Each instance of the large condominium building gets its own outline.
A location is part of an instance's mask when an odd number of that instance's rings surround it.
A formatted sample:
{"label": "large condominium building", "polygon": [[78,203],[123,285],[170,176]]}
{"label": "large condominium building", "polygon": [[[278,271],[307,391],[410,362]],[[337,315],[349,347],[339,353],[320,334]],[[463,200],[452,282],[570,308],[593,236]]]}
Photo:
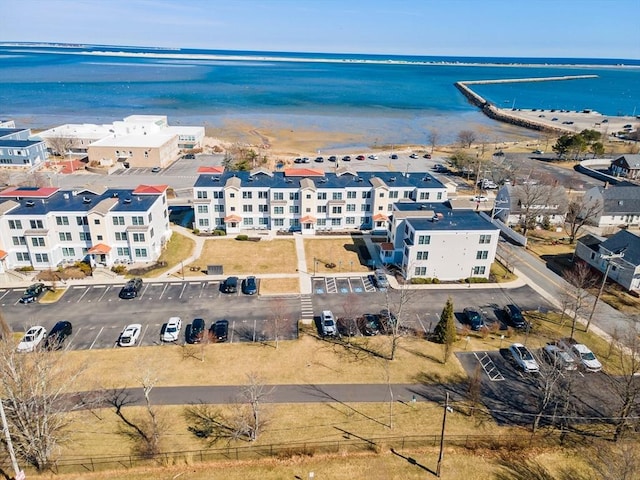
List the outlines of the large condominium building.
{"label": "large condominium building", "polygon": [[169,126],[166,116],[132,115],[123,120],[104,125],[84,124],[67,124],[41,132],[38,136],[46,142],[50,151],[65,155],[69,153],[87,155],[90,162],[98,162],[104,165],[118,163],[133,167],[165,167],[180,157],[182,151],[201,147],[205,134],[204,127],[186,126]]}
{"label": "large condominium building", "polygon": [[15,128],[14,123],[9,121],[0,121],[0,167],[13,167],[21,169],[27,169],[38,168],[43,165],[47,158],[47,149],[45,143],[40,140],[33,140],[30,129]]}
{"label": "large condominium building", "polygon": [[413,203],[399,202],[394,204],[388,224],[387,235],[389,242],[379,244],[380,262],[399,266],[407,279],[415,277],[436,278],[442,281],[455,281],[472,277],[489,278],[490,268],[495,258],[499,234],[499,229],[472,210],[452,210],[446,204],[432,203]]}
{"label": "large condominium building", "polygon": [[225,229],[228,234],[239,233],[244,230],[299,231],[306,235],[312,235],[319,231],[385,230],[394,205],[399,202],[443,202],[447,200],[447,191],[445,186],[429,173],[369,172],[356,172],[347,168],[340,168],[334,173],[302,168],[273,172],[261,169],[248,172],[223,172],[219,174],[200,175],[194,186],[194,227],[202,231]]}
{"label": "large condominium building", "polygon": [[142,185],[134,189],[103,189],[89,188],[74,190],[63,190],[51,187],[11,187],[0,192],[0,271],[22,267],[41,269],[55,268],[63,263],[89,259],[105,266],[120,262],[147,262],[157,260],[170,234],[166,193],[167,185],[154,186]]}

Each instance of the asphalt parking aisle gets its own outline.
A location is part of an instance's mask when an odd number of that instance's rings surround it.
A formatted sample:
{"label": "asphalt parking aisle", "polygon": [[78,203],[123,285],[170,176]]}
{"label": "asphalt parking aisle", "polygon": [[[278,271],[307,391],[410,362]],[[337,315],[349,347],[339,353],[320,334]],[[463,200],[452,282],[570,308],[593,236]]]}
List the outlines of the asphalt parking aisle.
{"label": "asphalt parking aisle", "polygon": [[24,292],[24,289],[4,289],[0,291],[0,304],[4,306],[7,305],[17,305]]}

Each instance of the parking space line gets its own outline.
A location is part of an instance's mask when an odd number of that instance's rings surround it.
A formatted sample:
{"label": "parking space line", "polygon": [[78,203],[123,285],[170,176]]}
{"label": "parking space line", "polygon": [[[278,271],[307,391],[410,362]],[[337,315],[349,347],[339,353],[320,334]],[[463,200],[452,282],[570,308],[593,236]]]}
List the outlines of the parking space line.
{"label": "parking space line", "polygon": [[161,299],[165,292],[169,284],[165,282],[164,287],[159,297],[159,299]]}
{"label": "parking space line", "polygon": [[77,301],[76,303],[79,303],[88,292],[89,290],[89,288],[84,287],[85,289],[84,293],[83,293]]}
{"label": "parking space line", "polygon": [[336,280],[334,277],[326,277],[325,280],[326,287],[327,293],[337,293],[337,289]]}
{"label": "parking space line", "polygon": [[416,317],[418,321],[418,322],[422,328],[426,335],[427,332],[428,334],[427,330],[424,325],[420,319],[419,313],[418,315],[416,312]]}
{"label": "parking space line", "polygon": [[[505,379],[496,366],[493,361],[489,356],[487,352],[474,352],[474,355],[491,381],[504,381]],[[477,354],[479,353],[483,354],[480,356]]]}
{"label": "parking space line", "polygon": [[74,340],[76,339],[78,334],[82,328],[83,327],[79,327],[76,329],[74,329],[74,334],[72,338],[70,339],[65,348],[65,350],[70,350]]}
{"label": "parking space line", "polygon": [[178,298],[182,298],[182,294],[183,295],[185,290],[187,286],[187,283],[183,283],[182,285],[182,289]]}
{"label": "parking space line", "polygon": [[9,290],[5,290],[7,291],[4,291],[4,293],[0,298],[0,300],[6,296],[9,292]]}
{"label": "parking space line", "polygon": [[[103,293],[97,301],[102,301],[102,300],[106,294],[110,289],[110,287],[111,286],[107,285],[103,287],[106,287]],[[96,288],[98,287],[93,287]]]}
{"label": "parking space line", "polygon": [[139,338],[136,346],[140,346],[142,343],[144,337],[150,325],[146,324],[144,329]]}
{"label": "parking space line", "polygon": [[235,320],[233,320],[232,325],[231,338],[229,342],[229,343],[233,343],[233,338],[235,330]]}
{"label": "parking space line", "polygon": [[98,339],[104,328],[105,327],[101,327],[101,328],[97,335],[92,343],[89,348],[91,350],[95,344]]}

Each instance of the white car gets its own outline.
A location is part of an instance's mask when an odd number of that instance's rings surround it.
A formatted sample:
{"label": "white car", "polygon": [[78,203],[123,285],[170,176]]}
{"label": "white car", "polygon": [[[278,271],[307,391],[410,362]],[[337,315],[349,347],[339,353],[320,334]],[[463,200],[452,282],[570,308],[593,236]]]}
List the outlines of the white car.
{"label": "white car", "polygon": [[321,318],[322,336],[333,336],[337,335],[337,328],[335,320],[333,313],[329,310],[324,310],[326,311],[322,311]]}
{"label": "white car", "polygon": [[509,351],[517,365],[521,368],[526,372],[539,372],[540,368],[532,353],[522,344],[518,343],[514,343],[509,347]]}
{"label": "white car", "polygon": [[418,157],[419,156],[415,153],[413,153],[408,156],[413,159],[417,159]]}
{"label": "white car", "polygon": [[17,352],[33,352],[40,344],[44,340],[46,336],[47,332],[45,328],[41,326],[32,326],[26,333],[22,339],[19,343],[17,347]]}
{"label": "white car", "polygon": [[596,372],[602,370],[602,365],[590,349],[586,345],[582,344],[576,344],[571,347],[571,352],[587,371]]}
{"label": "white car", "polygon": [[476,195],[478,196],[474,196],[471,200],[477,202],[486,202],[488,201],[488,197],[480,195]]}
{"label": "white car", "polygon": [[374,154],[368,156],[368,158],[372,160],[377,160],[378,158],[378,156],[376,155],[372,155]]}
{"label": "white car", "polygon": [[119,337],[118,344],[121,347],[129,347],[135,345],[140,334],[142,328],[140,324],[130,324],[123,330]]}
{"label": "white car", "polygon": [[165,329],[161,333],[161,342],[174,342],[178,340],[182,326],[182,322],[180,317],[171,317],[167,323]]}

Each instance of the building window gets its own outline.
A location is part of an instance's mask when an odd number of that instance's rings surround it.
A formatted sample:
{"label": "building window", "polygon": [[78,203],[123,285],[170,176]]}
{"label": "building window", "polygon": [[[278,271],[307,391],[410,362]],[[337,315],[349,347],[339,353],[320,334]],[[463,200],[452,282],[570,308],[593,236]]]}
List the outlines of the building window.
{"label": "building window", "polygon": [[198,213],[203,214],[209,213],[208,212],[208,206],[206,205],[198,205],[197,208]]}
{"label": "building window", "polygon": [[486,270],[486,267],[482,266],[477,266],[473,268],[473,274],[476,275],[484,275]]}
{"label": "building window", "polygon": [[325,200],[327,199],[327,195],[326,192],[318,192],[317,197],[318,200]]}
{"label": "building window", "polygon": [[136,248],[135,251],[135,256],[139,258],[146,258],[147,256],[147,249],[145,248]]}
{"label": "building window", "polygon": [[307,194],[306,197],[306,199],[311,199],[311,194]]}
{"label": "building window", "polygon": [[114,217],[113,218],[113,225],[118,226],[118,225],[122,226],[125,225],[124,217],[122,216],[116,216]]}
{"label": "building window", "polygon": [[258,199],[267,199],[268,197],[268,191],[259,191],[258,194]]}
{"label": "building window", "polygon": [[69,221],[68,217],[64,216],[65,217],[57,216],[56,217],[56,224],[60,226],[67,226],[69,225]]}
{"label": "building window", "polygon": [[420,200],[428,200],[430,195],[430,192],[421,192],[420,195]]}
{"label": "building window", "polygon": [[145,234],[143,233],[133,233],[133,241],[136,242],[145,242]]}
{"label": "building window", "polygon": [[216,199],[220,199],[224,198],[224,192],[222,191],[216,191],[212,192],[212,198]]}
{"label": "building window", "polygon": [[32,237],[32,245],[35,247],[43,247],[45,246],[45,242],[44,237]]}
{"label": "building window", "polygon": [[129,249],[128,247],[117,247],[117,255],[120,257],[124,256],[129,257],[130,254]]}
{"label": "building window", "polygon": [[224,205],[221,205],[217,204],[213,206],[213,211],[216,212],[224,212]]}
{"label": "building window", "polygon": [[340,226],[341,224],[341,219],[339,218],[333,218],[335,219],[331,219],[331,225],[334,226]]}
{"label": "building window", "polygon": [[430,236],[428,235],[419,235],[418,238],[418,244],[425,245],[431,244],[430,243]]}
{"label": "building window", "polygon": [[231,192],[229,195],[230,198],[235,198],[235,193]]}
{"label": "building window", "polygon": [[323,227],[326,226],[326,219],[317,219],[317,225],[318,227],[321,226]]}
{"label": "building window", "polygon": [[100,225],[100,219],[94,219],[94,224],[96,225]]}
{"label": "building window", "polygon": [[252,199],[252,192],[250,191],[243,191],[242,194],[242,198],[245,199]]}
{"label": "building window", "polygon": [[289,213],[296,214],[300,213],[299,212],[299,206],[295,205],[291,206],[289,206]]}
{"label": "building window", "polygon": [[389,192],[389,198],[392,199],[397,199],[398,197],[398,191],[396,190]]}
{"label": "building window", "polygon": [[491,235],[480,235],[479,239],[479,243],[482,244],[489,244],[491,241]]}
{"label": "building window", "polygon": [[49,258],[47,253],[36,253],[35,255],[35,259],[36,263],[47,263],[49,262]]}
{"label": "building window", "polygon": [[72,241],[72,236],[70,232],[59,232],[59,237],[60,241]]}
{"label": "building window", "polygon": [[247,218],[244,218],[243,221],[244,226],[253,226],[253,218],[249,218],[251,217]]}
{"label": "building window", "polygon": [[317,213],[326,213],[327,211],[327,206],[325,205],[320,205],[318,206],[317,207]]}
{"label": "building window", "polygon": [[346,219],[345,223],[348,225],[355,225],[356,221],[355,217],[346,217]]}
{"label": "building window", "polygon": [[90,232],[80,232],[80,240],[82,241],[86,241],[90,242],[91,240],[91,236]]}
{"label": "building window", "polygon": [[144,225],[144,220],[142,216],[133,216],[132,219],[132,225],[137,225],[139,226]]}
{"label": "building window", "polygon": [[284,214],[284,207],[282,206],[277,206],[275,207],[274,208],[274,214],[280,215]]}
{"label": "building window", "polygon": [[80,226],[84,226],[88,225],[88,219],[85,215],[85,217],[82,217],[78,216],[77,218],[76,216],[77,225]]}
{"label": "building window", "polygon": [[283,200],[284,198],[284,193],[282,192],[274,192],[273,195],[273,200]]}
{"label": "building window", "polygon": [[269,209],[268,210],[268,205],[264,204],[265,205],[258,205],[258,211],[261,213],[268,213]]}
{"label": "building window", "polygon": [[21,220],[9,220],[8,224],[10,229],[22,229],[22,227]]}
{"label": "building window", "polygon": [[43,224],[42,220],[30,220],[30,227],[33,229],[41,229],[43,228]]}
{"label": "building window", "polygon": [[355,212],[356,210],[356,205],[354,204],[347,204],[346,207],[346,211],[349,212]]}
{"label": "building window", "polygon": [[24,237],[20,237],[15,236],[13,237],[12,238],[14,247],[15,246],[24,245],[28,244],[26,242],[26,238]]}
{"label": "building window", "polygon": [[332,199],[335,200],[342,200],[342,192],[333,192],[332,195]]}
{"label": "building window", "polygon": [[259,218],[258,219],[258,224],[263,226],[267,226],[268,225],[268,221],[269,219],[265,217],[261,217]]}
{"label": "building window", "polygon": [[18,252],[16,253],[17,259],[18,261],[27,262],[31,261],[30,260],[29,254],[25,252]]}
{"label": "building window", "polygon": [[418,251],[417,254],[416,259],[419,260],[427,260],[428,258],[428,251]]}
{"label": "building window", "polygon": [[127,233],[125,232],[115,232],[115,240],[118,241],[126,241],[127,239]]}
{"label": "building window", "polygon": [[363,191],[361,196],[363,199],[367,199],[371,198],[371,191]]}
{"label": "building window", "polygon": [[299,193],[297,192],[290,192],[289,196],[289,200],[290,200],[294,201],[299,200]]}
{"label": "building window", "polygon": [[488,257],[488,251],[477,251],[476,259],[487,259]]}
{"label": "building window", "polygon": [[207,191],[202,191],[198,190],[196,193],[198,199],[207,199],[208,197],[207,195]]}
{"label": "building window", "polygon": [[442,192],[437,192],[437,200],[442,200]]}
{"label": "building window", "polygon": [[357,198],[357,192],[355,191],[348,191],[347,194],[347,199],[353,199]]}
{"label": "building window", "polygon": [[333,206],[332,209],[332,213],[335,214],[341,214],[342,212],[342,207],[340,206]]}
{"label": "building window", "polygon": [[275,218],[277,219],[273,219],[273,223],[274,227],[280,227],[284,226],[284,219],[280,218]]}
{"label": "building window", "polygon": [[75,249],[73,248],[68,248],[64,247],[66,248],[62,248],[62,253],[64,257],[74,257],[75,255]]}
{"label": "building window", "polygon": [[414,272],[414,276],[424,277],[427,273],[427,267],[423,267],[416,267]]}
{"label": "building window", "polygon": [[361,210],[362,212],[366,212],[370,211],[370,205],[368,204],[362,204],[361,206]]}
{"label": "building window", "polygon": [[246,213],[251,213],[253,212],[252,205],[243,205],[243,212]]}

